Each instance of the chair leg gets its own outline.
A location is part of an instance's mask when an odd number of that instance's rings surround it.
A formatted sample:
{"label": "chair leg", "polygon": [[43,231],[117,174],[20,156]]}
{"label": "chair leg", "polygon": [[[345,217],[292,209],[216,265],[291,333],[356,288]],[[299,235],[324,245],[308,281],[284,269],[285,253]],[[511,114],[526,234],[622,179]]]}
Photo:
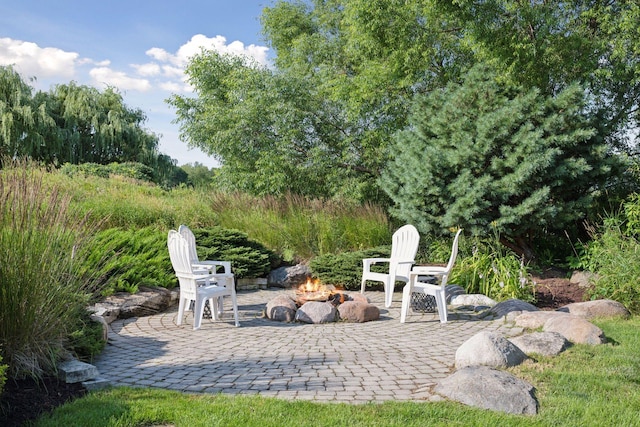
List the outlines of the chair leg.
{"label": "chair leg", "polygon": [[387,308],[391,307],[392,303],[394,290],[395,282],[390,279],[386,279],[388,280],[384,283],[385,297],[385,307]]}
{"label": "chair leg", "polygon": [[178,316],[176,323],[177,325],[181,325],[184,317],[184,314],[185,308],[189,300],[186,298],[180,297],[179,301],[179,305]]}
{"label": "chair leg", "polygon": [[361,282],[361,293],[364,293],[365,291],[366,280],[363,276],[363,278]]}
{"label": "chair leg", "polygon": [[401,312],[401,317],[400,319],[401,323],[405,323],[409,308],[410,304],[411,297],[412,291],[412,287],[410,283],[408,283],[403,287],[403,292]]}
{"label": "chair leg", "polygon": [[206,302],[206,298],[197,297],[194,307],[194,324],[193,329],[196,330],[200,328],[204,311],[204,307]]}
{"label": "chair leg", "polygon": [[220,297],[216,297],[218,298],[211,298],[209,299],[209,303],[211,311],[212,316],[212,320],[215,321],[219,320],[220,314],[221,314],[219,308],[220,303],[219,302]]}
{"label": "chair leg", "polygon": [[235,291],[233,289],[231,293],[232,304],[234,316],[235,326],[238,327],[240,326],[238,316],[237,300]]}
{"label": "chair leg", "polygon": [[440,323],[447,323],[448,318],[447,313],[446,296],[445,291],[446,290],[442,289],[437,291],[435,297],[439,315]]}

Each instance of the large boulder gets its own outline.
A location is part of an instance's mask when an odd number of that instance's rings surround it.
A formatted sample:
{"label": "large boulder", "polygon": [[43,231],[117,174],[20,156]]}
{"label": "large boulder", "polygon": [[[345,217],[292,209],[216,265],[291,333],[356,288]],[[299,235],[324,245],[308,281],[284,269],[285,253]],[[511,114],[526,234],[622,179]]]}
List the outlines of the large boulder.
{"label": "large boulder", "polygon": [[328,302],[309,301],[302,305],[296,312],[295,320],[304,323],[308,323],[317,324],[334,322],[337,320],[338,312],[335,306]]}
{"label": "large boulder", "polygon": [[440,395],[452,400],[471,406],[513,414],[526,414],[531,415],[537,413],[538,403],[535,397],[535,390],[532,385],[506,372],[483,366],[470,366],[457,371],[437,384],[434,391]]}
{"label": "large boulder", "polygon": [[168,290],[160,287],[154,288],[141,287],[138,293],[134,294],[123,292],[118,293],[108,297],[88,309],[96,315],[102,316],[108,324],[119,318],[124,319],[135,317],[149,316],[163,312],[176,303],[179,294],[179,290]]}
{"label": "large boulder", "polygon": [[561,334],[568,340],[574,343],[581,344],[587,344],[596,345],[606,343],[606,338],[602,330],[581,317],[569,315],[567,316],[558,316],[550,318],[543,326],[543,331],[548,332],[556,332]]}
{"label": "large boulder", "polygon": [[539,311],[539,309],[533,305],[529,303],[516,299],[512,299],[500,302],[491,308],[490,313],[496,317],[504,317],[510,315],[515,316],[527,311]]}
{"label": "large boulder", "polygon": [[572,303],[558,309],[561,312],[566,312],[590,320],[594,318],[626,318],[630,317],[630,312],[624,305],[616,301],[607,299],[602,299],[592,301]]}
{"label": "large boulder", "polygon": [[569,347],[570,344],[564,336],[555,332],[534,332],[511,338],[510,341],[520,349],[524,353],[529,356],[536,354],[547,356],[554,356],[560,353]]}
{"label": "large boulder", "polygon": [[376,320],[380,318],[380,312],[379,308],[366,302],[356,301],[346,301],[338,306],[338,310],[340,318],[345,321],[360,323]]}
{"label": "large boulder", "polygon": [[293,266],[281,267],[271,271],[267,278],[267,285],[273,287],[289,288],[298,286],[305,283],[311,276],[311,270],[307,265],[299,264]]}
{"label": "large boulder", "polygon": [[297,309],[297,306],[294,300],[290,297],[286,295],[279,295],[271,299],[267,304],[265,313],[266,317],[272,320],[284,322],[290,322],[294,321]]}
{"label": "large boulder", "polygon": [[483,331],[476,334],[463,343],[457,350],[455,356],[455,365],[458,369],[470,366],[477,366],[481,365],[499,368],[515,366],[520,364],[528,358],[520,349],[508,340],[499,334],[494,332]]}
{"label": "large boulder", "polygon": [[560,316],[563,317],[569,316],[569,314],[556,311],[530,311],[526,312],[523,312],[516,317],[515,316],[514,322],[515,326],[527,329],[537,329],[542,328],[547,321],[552,318]]}

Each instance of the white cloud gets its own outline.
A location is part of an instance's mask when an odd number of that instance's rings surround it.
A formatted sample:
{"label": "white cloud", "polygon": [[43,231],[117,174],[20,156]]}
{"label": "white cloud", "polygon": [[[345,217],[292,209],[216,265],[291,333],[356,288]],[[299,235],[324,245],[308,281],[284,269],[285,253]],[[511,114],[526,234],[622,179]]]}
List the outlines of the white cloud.
{"label": "white cloud", "polygon": [[144,92],[150,90],[152,86],[149,80],[130,77],[124,72],[115,71],[107,67],[100,67],[96,68],[93,68],[89,73],[94,80],[96,84],[100,85],[101,84],[115,87],[121,90],[135,90]]}
{"label": "white cloud", "polygon": [[155,76],[161,74],[161,68],[158,64],[154,63],[148,63],[140,65],[133,64],[132,67],[136,69],[138,74],[142,76]]}
{"label": "white cloud", "polygon": [[240,41],[234,41],[227,45],[227,38],[219,35],[211,38],[201,34],[196,34],[188,42],[183,45],[174,53],[170,53],[163,49],[155,47],[147,50],[146,54],[155,59],[162,62],[167,62],[177,67],[184,68],[187,64],[190,58],[200,53],[202,49],[215,51],[221,53],[231,54],[248,57],[263,65],[267,65],[267,56],[268,48],[265,46],[258,46],[253,44],[246,46]]}
{"label": "white cloud", "polygon": [[67,79],[72,78],[75,74],[75,64],[80,54],[73,52],[66,52],[57,48],[43,48],[34,43],[11,39],[12,38],[0,38],[0,65],[14,65],[18,71],[27,76],[46,77],[59,77]]}

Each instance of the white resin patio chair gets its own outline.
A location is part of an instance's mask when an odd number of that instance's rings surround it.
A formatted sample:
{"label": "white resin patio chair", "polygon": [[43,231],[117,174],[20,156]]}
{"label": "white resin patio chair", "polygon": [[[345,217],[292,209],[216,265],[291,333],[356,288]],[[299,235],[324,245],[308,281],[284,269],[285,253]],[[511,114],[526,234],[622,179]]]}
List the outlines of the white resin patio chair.
{"label": "white resin patio chair", "polygon": [[199,329],[201,325],[205,304],[208,299],[211,308],[213,320],[219,320],[219,313],[212,307],[221,307],[219,300],[227,296],[231,297],[235,326],[239,326],[236,294],[234,286],[220,286],[216,281],[216,275],[210,274],[202,270],[194,270],[189,251],[189,242],[176,231],[171,229],[168,234],[167,244],[172,265],[179,281],[180,291],[177,325],[181,325],[184,317],[184,313],[192,301],[194,302],[193,310],[194,318],[193,330]]}
{"label": "white resin patio chair", "polygon": [[[427,295],[431,295],[435,297],[439,318],[441,323],[447,323],[446,287],[448,278],[456,260],[458,251],[458,244],[462,229],[459,229],[454,237],[451,254],[448,262],[446,266],[429,265],[425,266],[417,266],[413,268],[409,275],[409,280],[403,290],[401,313],[401,323],[405,323],[409,309],[412,292],[422,292]],[[439,280],[439,284],[428,283],[420,280],[424,276],[434,277]]]}
{"label": "white resin patio chair", "polygon": [[[178,232],[188,243],[189,257],[194,271],[201,272],[206,272],[213,276],[220,286],[231,287],[235,288],[235,280],[234,275],[231,270],[231,262],[218,260],[199,260],[197,253],[195,236],[188,226],[184,225],[179,225]],[[221,313],[223,310],[223,299],[219,299],[219,305],[216,310]],[[214,307],[210,305],[212,312],[214,311]]]}
{"label": "white resin patio chair", "polygon": [[[366,281],[375,281],[384,283],[385,299],[385,308],[391,306],[396,281],[408,282],[411,268],[415,261],[415,256],[417,252],[420,238],[417,229],[412,225],[408,224],[400,228],[393,234],[391,254],[389,258],[371,258],[363,259],[363,269],[361,285],[361,293],[364,293]],[[371,267],[378,263],[388,263],[388,270],[384,273],[371,271]]]}

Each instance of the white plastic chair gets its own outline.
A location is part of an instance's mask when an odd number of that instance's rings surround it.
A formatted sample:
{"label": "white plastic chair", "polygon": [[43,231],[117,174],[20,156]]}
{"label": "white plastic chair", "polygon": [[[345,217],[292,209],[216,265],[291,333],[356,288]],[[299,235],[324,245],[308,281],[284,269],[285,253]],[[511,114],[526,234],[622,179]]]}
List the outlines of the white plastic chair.
{"label": "white plastic chair", "polygon": [[234,315],[235,327],[239,326],[236,295],[234,286],[219,286],[215,281],[215,276],[202,271],[194,271],[189,252],[189,243],[177,231],[171,230],[168,234],[167,244],[172,265],[179,281],[180,291],[177,325],[181,325],[184,317],[184,312],[194,300],[194,319],[193,330],[200,328],[206,302],[208,299],[211,308],[213,320],[218,320],[218,312],[213,308],[221,306],[218,301],[227,295],[231,297]]}
{"label": "white plastic chair", "polygon": [[[235,288],[235,280],[234,275],[231,270],[231,262],[227,261],[213,260],[199,260],[197,253],[195,236],[188,226],[183,224],[179,226],[178,232],[188,243],[189,255],[191,264],[195,272],[206,272],[213,276],[215,281],[217,281],[219,286],[222,286]],[[219,304],[216,310],[221,313],[223,310],[223,299],[219,299]],[[212,313],[215,307],[211,306]]]}
{"label": "white plastic chair", "polygon": [[[371,258],[363,259],[363,269],[361,285],[361,293],[364,293],[366,280],[381,282],[384,284],[385,298],[385,307],[391,306],[396,281],[408,282],[411,268],[415,261],[415,256],[417,252],[419,243],[419,234],[416,228],[412,225],[408,224],[400,228],[393,234],[391,254],[389,258]],[[377,263],[389,263],[388,272],[384,273],[376,272],[371,271],[371,266]]]}
{"label": "white plastic chair", "polygon": [[[401,314],[401,323],[405,323],[409,308],[412,293],[417,292],[422,292],[427,295],[431,295],[435,297],[439,318],[441,323],[447,323],[446,287],[449,276],[457,257],[459,236],[461,235],[463,229],[459,229],[456,234],[453,242],[451,254],[448,262],[446,266],[417,266],[413,268],[409,275],[409,280],[403,290]],[[434,284],[420,281],[420,276],[429,276],[438,278],[441,284]]]}

